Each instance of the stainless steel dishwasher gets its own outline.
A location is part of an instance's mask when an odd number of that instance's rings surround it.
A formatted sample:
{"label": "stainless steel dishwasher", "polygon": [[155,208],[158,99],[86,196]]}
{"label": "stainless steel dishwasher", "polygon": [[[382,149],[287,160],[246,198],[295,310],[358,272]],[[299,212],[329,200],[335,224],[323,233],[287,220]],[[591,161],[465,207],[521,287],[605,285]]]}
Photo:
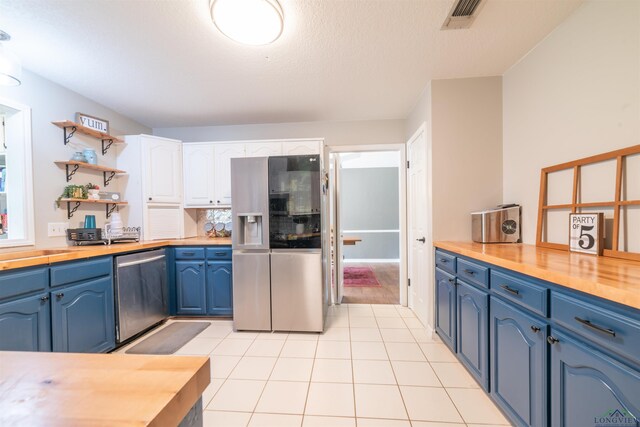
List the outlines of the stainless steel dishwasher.
{"label": "stainless steel dishwasher", "polygon": [[116,339],[116,343],[121,343],[164,320],[168,316],[167,303],[167,283],[166,254],[164,249],[156,250],[115,257],[115,266],[116,270],[115,279]]}

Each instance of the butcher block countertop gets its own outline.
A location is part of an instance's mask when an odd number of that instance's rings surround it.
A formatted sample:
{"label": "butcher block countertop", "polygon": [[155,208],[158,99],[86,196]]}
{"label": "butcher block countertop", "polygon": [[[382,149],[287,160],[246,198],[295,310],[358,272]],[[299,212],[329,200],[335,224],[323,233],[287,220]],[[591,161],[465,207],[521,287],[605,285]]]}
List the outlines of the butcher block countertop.
{"label": "butcher block countertop", "polygon": [[136,243],[124,243],[108,245],[82,246],[70,246],[58,248],[22,250],[13,252],[8,252],[0,254],[0,271],[39,265],[53,264],[59,262],[96,257],[101,256],[172,246],[208,246],[231,245],[231,238],[190,238],[186,239],[149,241]]}
{"label": "butcher block countertop", "polygon": [[598,297],[635,308],[640,310],[640,262],[582,254],[538,247],[526,244],[484,244],[469,242],[459,242],[439,241],[434,243],[435,247],[501,267]]}
{"label": "butcher block countertop", "polygon": [[46,353],[31,352],[0,352],[0,425],[4,427],[61,426],[177,426],[199,399],[210,382],[210,363],[208,357],[191,357],[101,354]]}

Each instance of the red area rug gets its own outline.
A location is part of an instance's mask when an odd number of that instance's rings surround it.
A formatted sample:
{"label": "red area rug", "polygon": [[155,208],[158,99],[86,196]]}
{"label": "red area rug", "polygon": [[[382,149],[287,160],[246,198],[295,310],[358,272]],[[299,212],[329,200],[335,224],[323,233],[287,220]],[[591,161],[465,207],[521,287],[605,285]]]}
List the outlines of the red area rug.
{"label": "red area rug", "polygon": [[370,267],[344,267],[344,286],[349,287],[372,287],[381,286],[376,277],[373,271]]}

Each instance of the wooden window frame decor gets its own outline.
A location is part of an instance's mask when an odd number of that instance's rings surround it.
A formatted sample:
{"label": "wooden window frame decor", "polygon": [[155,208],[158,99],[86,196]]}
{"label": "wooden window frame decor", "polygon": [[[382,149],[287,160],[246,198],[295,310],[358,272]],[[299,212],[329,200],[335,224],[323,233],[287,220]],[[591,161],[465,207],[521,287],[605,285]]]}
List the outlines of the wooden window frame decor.
{"label": "wooden window frame decor", "polygon": [[[543,241],[543,233],[546,214],[553,210],[569,210],[573,214],[578,213],[578,209],[589,208],[613,208],[613,226],[611,239],[612,249],[602,249],[602,256],[640,261],[640,253],[636,253],[619,250],[620,222],[620,208],[624,206],[640,206],[640,200],[622,200],[622,188],[625,160],[627,156],[640,154],[640,144],[630,147],[580,159],[548,167],[541,169],[540,187],[536,235],[536,246],[541,247],[568,251],[570,245]],[[580,187],[581,167],[612,160],[616,161],[615,187],[614,200],[600,201],[582,203],[578,201]],[[548,174],[563,171],[573,170],[573,182],[571,203],[547,205],[548,185]],[[567,236],[569,225],[569,219],[567,215]],[[635,225],[640,228],[640,223]]]}

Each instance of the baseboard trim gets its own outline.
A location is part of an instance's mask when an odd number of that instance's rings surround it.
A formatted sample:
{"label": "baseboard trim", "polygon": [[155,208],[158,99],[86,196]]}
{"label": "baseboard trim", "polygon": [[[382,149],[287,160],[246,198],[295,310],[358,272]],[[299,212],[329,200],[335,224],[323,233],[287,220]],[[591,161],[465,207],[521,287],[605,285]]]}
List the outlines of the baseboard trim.
{"label": "baseboard trim", "polygon": [[347,259],[343,260],[344,265],[345,264],[356,263],[398,263],[401,261],[398,259]]}

